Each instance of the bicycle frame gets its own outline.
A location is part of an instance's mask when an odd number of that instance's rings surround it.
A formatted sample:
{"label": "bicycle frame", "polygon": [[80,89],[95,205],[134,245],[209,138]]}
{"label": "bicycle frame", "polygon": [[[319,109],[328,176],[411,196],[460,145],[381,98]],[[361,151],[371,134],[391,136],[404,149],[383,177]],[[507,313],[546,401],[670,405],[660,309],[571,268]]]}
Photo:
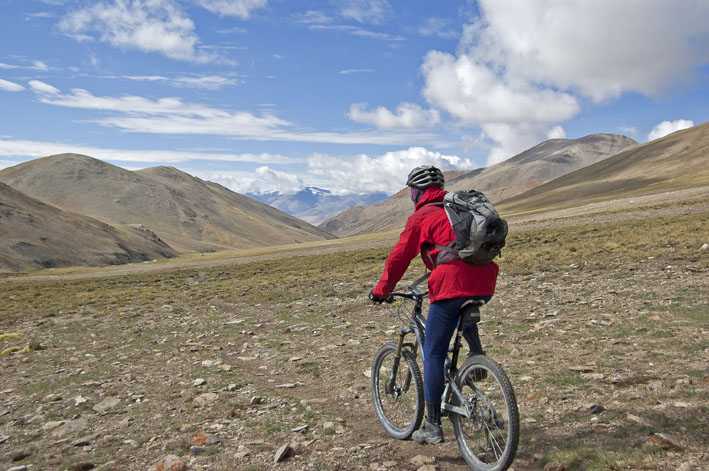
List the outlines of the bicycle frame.
{"label": "bicycle frame", "polygon": [[[400,330],[398,344],[393,366],[394,371],[398,370],[402,350],[406,345],[410,346],[412,352],[415,356],[420,352],[421,359],[425,362],[425,354],[423,348],[418,348],[425,344],[425,324],[426,320],[422,313],[423,301],[427,294],[414,287],[412,294],[396,293],[398,295],[414,301],[414,306],[409,327]],[[441,403],[441,411],[449,413],[455,413],[470,419],[472,413],[460,390],[455,383],[461,340],[462,325],[463,321],[462,316],[458,323],[454,339],[453,348],[448,351],[453,354],[445,361],[445,373],[446,383]],[[394,392],[395,374],[390,377],[386,387],[386,392],[390,394]],[[407,373],[402,390],[407,392],[411,382],[411,373]],[[405,337],[411,333],[415,334],[416,340],[414,344],[406,344]],[[455,396],[464,407],[454,406],[450,402],[451,395]]]}

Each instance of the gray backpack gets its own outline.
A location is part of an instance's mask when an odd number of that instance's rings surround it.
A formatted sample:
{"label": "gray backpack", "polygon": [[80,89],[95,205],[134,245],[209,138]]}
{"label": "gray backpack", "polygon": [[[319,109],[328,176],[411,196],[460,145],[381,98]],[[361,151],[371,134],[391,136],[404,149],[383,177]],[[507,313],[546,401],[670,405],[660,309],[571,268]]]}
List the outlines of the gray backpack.
{"label": "gray backpack", "polygon": [[501,253],[508,231],[507,222],[501,218],[489,200],[480,192],[474,190],[468,191],[447,192],[442,203],[430,203],[444,207],[456,238],[447,246],[433,245],[440,250],[435,261],[431,260],[435,266],[452,260],[461,259],[472,264],[484,264],[488,263]]}

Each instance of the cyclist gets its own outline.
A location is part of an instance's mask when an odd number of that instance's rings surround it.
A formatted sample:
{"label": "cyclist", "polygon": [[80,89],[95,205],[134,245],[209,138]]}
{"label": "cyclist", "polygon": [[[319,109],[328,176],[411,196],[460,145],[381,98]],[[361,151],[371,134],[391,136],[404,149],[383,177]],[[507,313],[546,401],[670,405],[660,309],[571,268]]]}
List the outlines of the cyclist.
{"label": "cyclist", "polygon": [[[444,363],[452,336],[457,326],[462,304],[471,299],[482,299],[487,303],[494,293],[499,267],[494,261],[483,265],[474,265],[458,259],[435,266],[433,262],[439,250],[433,245],[446,246],[456,238],[445,211],[441,205],[430,204],[442,201],[446,193],[443,188],[445,181],[441,170],[433,166],[418,166],[409,173],[407,182],[415,208],[397,242],[392,249],[385,263],[385,268],[376,287],[370,292],[369,297],[373,302],[383,303],[403,276],[412,260],[420,252],[424,263],[432,272],[428,280],[430,307],[426,324],[426,338],[424,348],[424,392],[427,414],[422,426],[412,436],[419,443],[437,444],[444,441],[441,425],[441,398],[444,386]],[[469,345],[470,355],[484,354],[476,325],[464,323],[463,335]]]}

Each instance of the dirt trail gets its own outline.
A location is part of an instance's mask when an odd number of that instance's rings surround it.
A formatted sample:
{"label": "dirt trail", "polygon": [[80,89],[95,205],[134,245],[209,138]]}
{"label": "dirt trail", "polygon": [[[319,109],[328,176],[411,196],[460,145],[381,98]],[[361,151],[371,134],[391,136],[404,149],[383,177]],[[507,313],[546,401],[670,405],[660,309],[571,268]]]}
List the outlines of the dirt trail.
{"label": "dirt trail", "polygon": [[[0,343],[1,347],[23,346],[32,340],[47,348],[0,357],[0,469],[55,470],[147,470],[170,454],[178,457],[187,470],[415,470],[460,471],[469,469],[460,456],[449,422],[445,426],[446,443],[433,447],[388,438],[373,414],[366,372],[379,345],[393,340],[399,321],[384,308],[369,305],[364,298],[373,280],[320,282],[310,273],[314,295],[254,303],[217,288],[240,268],[234,265],[260,258],[234,259],[156,268],[155,277],[137,279],[134,299],[130,303],[78,302],[76,309],[59,306],[51,317],[21,314],[0,321],[0,333],[21,333],[24,337]],[[709,326],[707,319],[709,276],[699,256],[682,260],[669,255],[634,261],[610,258],[601,264],[581,261],[563,270],[501,275],[495,299],[483,310],[482,335],[487,352],[502,363],[513,381],[520,406],[523,434],[513,470],[582,469],[700,470],[709,468]],[[142,274],[153,267],[136,266],[61,277],[15,279],[18,297],[38,287],[84,286],[89,290],[119,284],[127,274]],[[599,217],[652,217],[667,211],[661,208],[603,215]],[[683,211],[706,212],[706,200],[691,199]],[[393,238],[361,242],[360,248],[392,245]],[[277,451],[288,444],[292,450],[281,463],[273,462]],[[307,249],[303,254],[348,248]],[[554,219],[542,224],[567,224],[569,219]]]}

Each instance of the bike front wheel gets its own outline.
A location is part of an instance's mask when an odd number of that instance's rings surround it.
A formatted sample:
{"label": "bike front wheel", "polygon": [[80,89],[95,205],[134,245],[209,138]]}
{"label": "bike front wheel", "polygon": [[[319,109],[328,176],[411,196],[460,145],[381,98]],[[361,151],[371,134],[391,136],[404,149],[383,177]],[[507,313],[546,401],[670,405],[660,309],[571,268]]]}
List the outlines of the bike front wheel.
{"label": "bike front wheel", "polygon": [[396,358],[397,345],[393,343],[387,343],[381,347],[374,357],[371,372],[371,386],[373,402],[376,416],[389,435],[397,439],[404,440],[409,438],[414,431],[418,429],[423,419],[425,402],[423,388],[423,379],[414,354],[406,348],[402,349],[401,356]]}
{"label": "bike front wheel", "polygon": [[457,414],[451,414],[455,435],[462,454],[467,463],[476,471],[504,471],[513,463],[519,440],[519,413],[514,391],[507,375],[499,364],[484,356],[475,356],[464,362],[456,376],[456,384],[462,393],[463,404],[458,397],[453,397],[453,404],[467,410],[470,417]]}

